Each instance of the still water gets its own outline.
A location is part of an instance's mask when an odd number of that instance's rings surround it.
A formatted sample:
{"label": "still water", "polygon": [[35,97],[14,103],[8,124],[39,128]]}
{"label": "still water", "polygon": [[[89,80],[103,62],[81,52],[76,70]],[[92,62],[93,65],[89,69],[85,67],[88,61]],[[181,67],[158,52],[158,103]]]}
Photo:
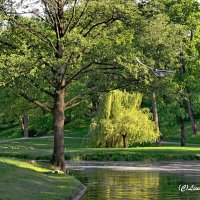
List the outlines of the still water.
{"label": "still water", "polygon": [[200,188],[200,173],[186,172],[178,172],[146,171],[140,171],[101,169],[93,169],[88,169],[71,170],[71,174],[75,176],[84,184],[87,186],[87,193],[84,198],[84,200],[200,200],[200,191],[187,191],[183,192],[179,191],[179,185],[187,185],[190,187],[193,185]]}

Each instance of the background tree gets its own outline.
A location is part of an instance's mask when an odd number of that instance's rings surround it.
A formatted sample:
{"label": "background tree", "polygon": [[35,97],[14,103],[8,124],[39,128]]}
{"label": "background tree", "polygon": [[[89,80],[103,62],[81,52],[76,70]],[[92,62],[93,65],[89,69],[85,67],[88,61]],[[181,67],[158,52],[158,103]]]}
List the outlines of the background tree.
{"label": "background tree", "polygon": [[[171,21],[177,24],[184,26],[187,32],[183,37],[183,42],[185,43],[186,49],[182,49],[180,53],[180,67],[181,79],[182,95],[181,106],[182,108],[187,106],[193,134],[196,134],[198,129],[195,120],[194,112],[192,103],[191,99],[192,95],[192,90],[194,90],[196,83],[195,76],[199,76],[196,74],[192,74],[192,69],[199,58],[199,54],[196,41],[198,37],[198,31],[199,21],[198,19],[200,14],[199,9],[199,2],[195,0],[190,1],[186,0],[182,0],[176,3],[172,1],[165,2],[168,9],[167,12],[170,17]],[[182,135],[184,135],[185,130],[183,129]],[[182,122],[182,128],[184,126],[184,122]],[[186,105],[184,107],[184,101]],[[182,142],[184,146],[185,142]]]}
{"label": "background tree", "polygon": [[[1,35],[0,41],[4,44],[1,48],[1,61],[2,83],[9,85],[19,92],[19,94],[29,101],[42,108],[52,113],[53,117],[54,131],[54,148],[52,160],[55,166],[65,170],[64,149],[64,125],[65,111],[80,104],[84,100],[82,97],[88,90],[87,84],[88,74],[98,76],[105,81],[106,74],[110,74],[110,79],[114,79],[117,75],[111,72],[114,70],[119,70],[123,67],[116,64],[120,59],[120,53],[126,51],[126,45],[130,45],[132,41],[128,29],[130,24],[122,22],[129,21],[134,21],[136,10],[135,3],[124,1],[89,1],[91,0],[69,2],[64,0],[52,1],[40,0],[42,12],[35,10],[30,10],[31,17],[23,17],[19,14],[19,10],[14,9],[15,3],[7,0],[1,10],[4,14],[4,19],[7,23],[6,30]],[[79,93],[71,93],[71,87],[74,87],[79,84]]]}
{"label": "background tree", "polygon": [[128,147],[129,144],[136,143],[151,142],[155,142],[158,137],[159,133],[154,131],[154,125],[151,120],[151,115],[148,109],[142,108],[144,109],[140,109],[142,98],[141,94],[133,93],[131,94],[123,91],[115,90],[103,95],[101,99],[98,115],[93,120],[91,126],[91,132],[92,142],[94,146],[101,147]]}
{"label": "background tree", "polygon": [[[0,133],[0,137],[4,137],[8,138],[14,136],[20,137],[25,136],[30,136],[30,137],[35,135],[40,136],[44,136],[42,135],[52,133],[52,118],[49,114],[49,113],[39,108],[35,105],[28,102],[15,92],[9,88],[3,87],[1,87],[0,90],[0,130],[2,130]],[[27,119],[23,120],[25,119],[23,118],[29,118]],[[26,123],[25,122],[24,124],[25,120],[27,120]]]}
{"label": "background tree", "polygon": [[[135,38],[134,47],[138,50],[140,59],[146,64],[156,69],[164,70],[168,69],[175,70],[179,52],[180,45],[182,37],[179,36],[179,32],[182,30],[181,27],[170,22],[170,18],[162,11],[163,4],[158,2],[153,1],[145,5],[141,8],[142,14],[141,20],[138,25],[138,28],[135,32]],[[143,70],[146,76],[141,84],[145,85],[145,87],[138,87],[139,91],[148,95],[151,102],[153,115],[154,116],[155,130],[156,132],[160,132],[158,115],[157,100],[157,95],[166,95],[166,93],[172,85],[170,79],[171,77],[161,77],[157,76],[154,72],[145,67],[140,66]]]}

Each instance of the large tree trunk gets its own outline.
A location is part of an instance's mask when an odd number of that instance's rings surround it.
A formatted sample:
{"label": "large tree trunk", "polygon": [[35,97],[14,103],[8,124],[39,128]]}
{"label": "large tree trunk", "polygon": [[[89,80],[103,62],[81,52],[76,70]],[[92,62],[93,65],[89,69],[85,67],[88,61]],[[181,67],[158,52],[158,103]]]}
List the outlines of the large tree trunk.
{"label": "large tree trunk", "polygon": [[57,91],[55,99],[55,103],[53,111],[54,125],[54,147],[52,159],[52,164],[53,162],[54,166],[59,168],[63,170],[64,171],[66,171],[65,159],[64,154],[64,118],[65,120],[64,111],[65,106],[64,101],[64,89],[61,89]]}
{"label": "large tree trunk", "polygon": [[[160,134],[159,126],[158,113],[157,107],[156,96],[155,92],[153,90],[152,95],[152,110],[153,114],[154,126],[154,131]],[[161,140],[161,138],[160,135],[156,142],[156,145],[159,146],[160,146]]]}
{"label": "large tree trunk", "polygon": [[189,115],[191,124],[192,132],[192,133],[196,135],[198,130],[195,120],[194,112],[192,106],[191,100],[189,94],[188,97],[187,102]]}
{"label": "large tree trunk", "polygon": [[28,137],[29,136],[28,127],[28,122],[29,120],[27,112],[25,111],[23,114],[22,124],[22,128],[24,133],[24,137]]}

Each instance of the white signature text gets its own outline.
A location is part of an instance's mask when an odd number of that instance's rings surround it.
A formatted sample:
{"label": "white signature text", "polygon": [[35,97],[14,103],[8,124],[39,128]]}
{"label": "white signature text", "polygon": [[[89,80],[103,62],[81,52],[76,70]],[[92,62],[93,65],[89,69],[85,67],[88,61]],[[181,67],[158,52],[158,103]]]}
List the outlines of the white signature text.
{"label": "white signature text", "polygon": [[179,191],[183,192],[188,191],[200,191],[200,187],[198,187],[194,185],[190,185],[184,184],[186,185],[179,185],[179,189],[178,187]]}

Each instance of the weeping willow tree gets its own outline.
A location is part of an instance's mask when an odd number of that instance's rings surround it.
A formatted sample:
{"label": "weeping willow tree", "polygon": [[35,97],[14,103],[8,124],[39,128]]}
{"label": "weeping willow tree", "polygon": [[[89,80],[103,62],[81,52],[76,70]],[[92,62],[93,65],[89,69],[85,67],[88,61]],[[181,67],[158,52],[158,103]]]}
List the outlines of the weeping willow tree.
{"label": "weeping willow tree", "polygon": [[137,93],[132,93],[124,92],[117,90],[115,90],[101,96],[100,107],[99,111],[96,117],[92,121],[90,130],[90,134],[92,139],[91,142],[93,146],[102,147],[128,147],[129,144],[132,143],[155,142],[159,135],[158,132],[154,132],[154,124],[151,120],[151,114],[148,109],[140,109],[142,98],[141,94]]}

